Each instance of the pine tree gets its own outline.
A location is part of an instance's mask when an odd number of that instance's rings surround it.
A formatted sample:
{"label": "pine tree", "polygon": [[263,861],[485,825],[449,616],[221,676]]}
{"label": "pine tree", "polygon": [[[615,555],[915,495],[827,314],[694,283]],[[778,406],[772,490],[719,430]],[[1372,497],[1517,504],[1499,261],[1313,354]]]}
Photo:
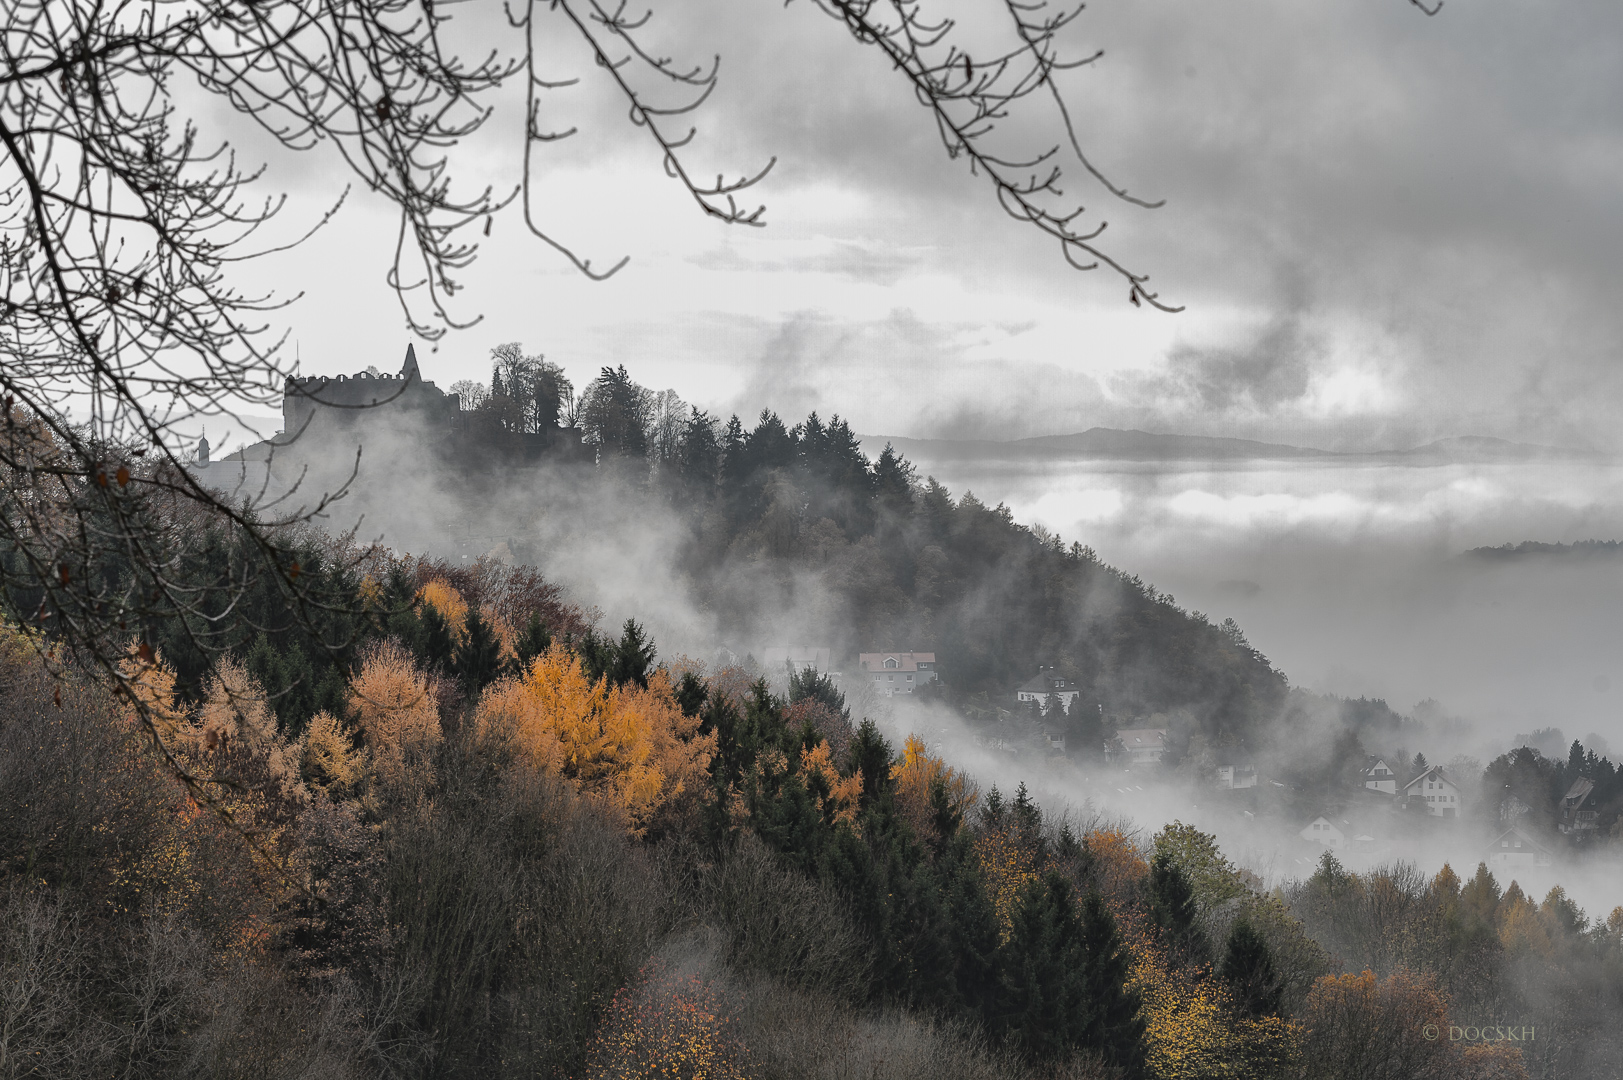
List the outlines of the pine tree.
{"label": "pine tree", "polygon": [[1242,916],[1234,924],[1230,932],[1220,973],[1233,989],[1237,1003],[1249,1016],[1277,1015],[1281,1006],[1282,988],[1268,944],[1259,932]]}
{"label": "pine tree", "polygon": [[657,651],[653,641],[647,637],[643,628],[633,619],[628,619],[624,625],[621,638],[616,648],[614,662],[609,675],[613,684],[618,685],[633,683],[646,689]]}
{"label": "pine tree", "polygon": [[552,645],[552,634],[539,615],[532,613],[525,629],[516,642],[515,649],[519,669],[527,670],[535,658],[545,652]]}
{"label": "pine tree", "polygon": [[1080,906],[1081,939],[1085,956],[1084,1000],[1088,1003],[1085,1024],[1081,1026],[1080,1047],[1100,1052],[1108,1064],[1117,1065],[1129,1079],[1142,1076],[1145,1051],[1144,1040],[1145,1023],[1140,1013],[1140,996],[1126,985],[1130,969],[1130,958],[1114,918],[1098,891],[1090,889]]}
{"label": "pine tree", "polygon": [[502,673],[501,641],[477,607],[470,607],[464,625],[464,633],[461,640],[454,647],[451,664],[452,670],[462,684],[467,699],[472,700]]}
{"label": "pine tree", "polygon": [[1187,878],[1168,852],[1157,852],[1152,861],[1147,881],[1148,905],[1151,918],[1161,930],[1162,940],[1185,959],[1198,962],[1207,958],[1207,943],[1198,925],[1193,890]]}
{"label": "pine tree", "polygon": [[877,799],[889,788],[892,759],[892,749],[872,720],[865,718],[859,727],[850,747],[850,772],[860,774],[863,778],[863,803],[865,807]]}
{"label": "pine tree", "polygon": [[452,670],[456,644],[449,625],[437,608],[430,604],[422,604],[418,616],[420,627],[415,637],[414,650],[425,670],[447,672]]}

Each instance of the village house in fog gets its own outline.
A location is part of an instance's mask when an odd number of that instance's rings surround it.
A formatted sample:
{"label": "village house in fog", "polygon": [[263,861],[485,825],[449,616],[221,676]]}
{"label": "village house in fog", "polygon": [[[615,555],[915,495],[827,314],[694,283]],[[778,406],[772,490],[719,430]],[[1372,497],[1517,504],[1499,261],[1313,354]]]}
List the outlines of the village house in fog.
{"label": "village house in fog", "polygon": [[1299,834],[1303,839],[1313,841],[1332,849],[1340,849],[1346,844],[1346,836],[1340,828],[1322,814],[1301,830]]}
{"label": "village house in fog", "polygon": [[887,653],[859,653],[859,667],[866,678],[870,678],[875,691],[886,696],[911,693],[918,687],[935,680],[937,675],[935,654],[931,652],[891,652]]}
{"label": "village house in fog", "polygon": [[1580,836],[1598,827],[1599,803],[1594,782],[1587,778],[1579,778],[1571,786],[1561,800],[1559,811],[1558,828],[1561,833]]}
{"label": "village house in fog", "polygon": [[1460,788],[1441,766],[1432,766],[1405,785],[1402,794],[1412,802],[1423,802],[1428,814],[1435,817],[1456,818],[1460,815]]}
{"label": "village house in fog", "polygon": [[1079,684],[1072,680],[1068,680],[1055,674],[1055,668],[1042,666],[1034,678],[1023,684],[1016,691],[1016,698],[1020,703],[1034,702],[1046,707],[1050,700],[1057,701],[1068,713],[1081,691]]}
{"label": "village house in fog", "polygon": [[1377,791],[1393,795],[1397,793],[1396,775],[1382,758],[1376,760],[1363,771],[1364,785],[1366,789]]}
{"label": "village house in fog", "polygon": [[1492,871],[1501,872],[1524,868],[1550,866],[1552,859],[1551,852],[1530,834],[1517,827],[1512,827],[1502,833],[1491,842],[1483,860]]}
{"label": "village house in fog", "polygon": [[1121,748],[1112,752],[1111,757],[1135,766],[1160,764],[1167,748],[1167,731],[1163,728],[1117,729],[1116,736]]}
{"label": "village house in fog", "polygon": [[1247,763],[1229,763],[1216,766],[1217,785],[1226,789],[1243,789],[1257,787],[1258,775],[1255,764]]}

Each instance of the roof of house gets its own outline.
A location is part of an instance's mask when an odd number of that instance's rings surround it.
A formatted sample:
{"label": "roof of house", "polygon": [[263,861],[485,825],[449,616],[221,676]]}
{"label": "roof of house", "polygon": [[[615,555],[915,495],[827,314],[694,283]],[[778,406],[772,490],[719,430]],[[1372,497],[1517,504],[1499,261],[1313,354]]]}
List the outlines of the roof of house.
{"label": "roof of house", "polygon": [[1414,788],[1424,780],[1429,779],[1447,783],[1456,788],[1460,785],[1450,776],[1441,765],[1431,767],[1404,786],[1403,791],[1408,792],[1410,788]]}
{"label": "roof of house", "polygon": [[[859,653],[859,663],[864,670],[906,671],[915,671],[920,663],[934,664],[936,659],[933,652],[886,652],[882,653]],[[897,661],[894,665],[886,665],[887,660]]]}
{"label": "roof of house", "polygon": [[1017,687],[1017,693],[1034,693],[1038,694],[1059,693],[1069,693],[1074,694],[1080,692],[1080,684],[1075,681],[1045,674],[1040,674]]}
{"label": "roof of house", "polygon": [[1518,827],[1512,827],[1502,832],[1492,840],[1489,846],[1490,855],[1505,851],[1502,841],[1512,841],[1511,847],[1516,846],[1514,842],[1519,841],[1524,850],[1530,849],[1536,853],[1549,853],[1549,849],[1536,838]]}
{"label": "roof of house", "polygon": [[1126,749],[1158,747],[1164,747],[1166,742],[1166,729],[1142,728],[1140,729],[1117,729],[1116,734]]}
{"label": "roof of house", "polygon": [[1585,778],[1579,778],[1573,784],[1562,799],[1563,805],[1568,808],[1577,808],[1592,795],[1595,786],[1592,780]]}
{"label": "roof of house", "polygon": [[1390,773],[1393,771],[1383,760],[1377,758],[1367,767],[1362,771],[1366,775],[1372,774],[1376,769],[1383,769]]}

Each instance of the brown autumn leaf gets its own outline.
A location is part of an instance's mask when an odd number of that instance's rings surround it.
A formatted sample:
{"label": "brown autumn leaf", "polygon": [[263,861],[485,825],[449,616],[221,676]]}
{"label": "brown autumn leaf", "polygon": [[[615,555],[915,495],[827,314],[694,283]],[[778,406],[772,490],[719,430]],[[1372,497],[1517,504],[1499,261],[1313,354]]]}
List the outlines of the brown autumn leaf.
{"label": "brown autumn leaf", "polygon": [[143,664],[150,666],[155,662],[155,654],[152,646],[148,643],[142,642],[137,649],[137,654]]}
{"label": "brown autumn leaf", "polygon": [[130,473],[128,467],[120,466],[115,475],[117,482],[121,488],[127,485],[130,479]]}

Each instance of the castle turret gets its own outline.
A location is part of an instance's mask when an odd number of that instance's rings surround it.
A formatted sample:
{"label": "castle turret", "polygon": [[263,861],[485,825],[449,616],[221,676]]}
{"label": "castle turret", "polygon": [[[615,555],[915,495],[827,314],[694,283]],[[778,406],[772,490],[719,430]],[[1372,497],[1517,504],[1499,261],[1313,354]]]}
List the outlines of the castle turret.
{"label": "castle turret", "polygon": [[401,378],[408,381],[412,380],[421,381],[421,376],[416,357],[413,344],[408,343],[403,366],[400,373]]}
{"label": "castle turret", "polygon": [[205,434],[201,437],[196,450],[196,464],[199,466],[206,466],[210,464],[210,446]]}

